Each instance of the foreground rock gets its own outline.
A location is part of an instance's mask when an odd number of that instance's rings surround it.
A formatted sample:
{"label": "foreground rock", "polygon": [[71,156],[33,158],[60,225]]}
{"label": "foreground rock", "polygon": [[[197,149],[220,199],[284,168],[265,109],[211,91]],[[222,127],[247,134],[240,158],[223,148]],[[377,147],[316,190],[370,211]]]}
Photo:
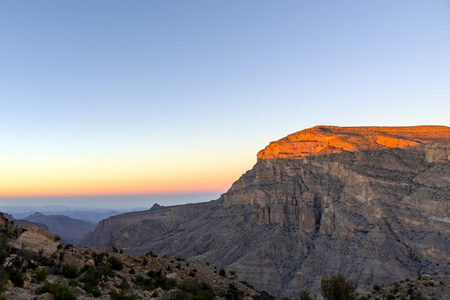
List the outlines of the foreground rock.
{"label": "foreground rock", "polygon": [[[302,290],[307,288],[319,294],[321,277],[340,273],[357,284],[359,293],[370,293],[374,284],[384,285],[423,273],[450,274],[450,224],[450,127],[378,128],[355,128],[318,127],[292,135],[293,146],[286,146],[285,139],[274,143],[259,154],[260,158],[255,166],[234,183],[228,192],[215,201],[180,206],[164,207],[112,217],[100,222],[96,229],[85,241],[86,245],[103,249],[121,248],[125,253],[144,253],[151,251],[162,255],[179,256],[210,263],[234,272],[239,280],[243,280],[274,295],[296,298]],[[325,148],[310,145],[312,139],[317,144],[330,142]],[[275,145],[283,145],[289,150],[275,151]],[[326,139],[318,139],[322,133]],[[307,147],[295,146],[306,143]],[[306,142],[303,136],[310,136]]]}
{"label": "foreground rock", "polygon": [[[50,256],[44,255],[42,251],[36,251],[28,245],[39,245],[50,242],[53,235],[31,225],[24,225],[25,228],[17,228],[0,213],[0,297],[10,300],[39,299],[43,300],[52,299],[172,299],[191,299],[196,296],[200,299],[212,299],[216,297],[228,297],[232,295],[238,295],[239,299],[257,297],[261,294],[246,285],[226,276],[226,274],[215,267],[194,261],[188,261],[183,258],[158,258],[150,253],[145,255],[134,256],[76,247],[69,245],[63,246],[59,244]],[[17,249],[17,245],[23,245],[26,240],[28,247]],[[31,232],[33,239],[29,238]]]}
{"label": "foreground rock", "polygon": [[35,225],[26,224],[21,227],[22,232],[18,238],[13,244],[13,248],[14,252],[26,251],[30,251],[35,254],[49,258],[55,253],[59,244],[53,241],[55,236],[50,233]]}

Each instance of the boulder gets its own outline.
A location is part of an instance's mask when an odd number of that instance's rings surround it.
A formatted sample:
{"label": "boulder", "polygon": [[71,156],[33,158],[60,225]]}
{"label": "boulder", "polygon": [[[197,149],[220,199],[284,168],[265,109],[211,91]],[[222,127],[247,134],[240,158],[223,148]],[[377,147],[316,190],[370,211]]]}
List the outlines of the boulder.
{"label": "boulder", "polygon": [[71,252],[66,252],[64,255],[62,263],[63,266],[69,265],[70,266],[76,267],[78,271],[79,271],[84,268],[85,264],[85,257],[82,255],[77,253]]}
{"label": "boulder", "polygon": [[47,292],[43,294],[42,294],[37,297],[37,300],[54,300],[54,296],[51,294]]}
{"label": "boulder", "polygon": [[12,249],[17,252],[23,250],[27,250],[39,255],[50,258],[57,249],[58,243],[53,241],[54,236],[50,233],[34,225],[25,225],[21,227],[23,231],[24,230],[17,240],[14,243]]}

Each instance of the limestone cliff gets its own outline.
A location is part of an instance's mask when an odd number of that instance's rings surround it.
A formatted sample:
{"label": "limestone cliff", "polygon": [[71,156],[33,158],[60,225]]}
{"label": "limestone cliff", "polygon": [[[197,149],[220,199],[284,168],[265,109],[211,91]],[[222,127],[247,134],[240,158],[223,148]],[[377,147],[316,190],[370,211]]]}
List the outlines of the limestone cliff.
{"label": "limestone cliff", "polygon": [[[287,138],[271,144],[258,155],[258,163],[233,184],[229,191],[216,201],[157,209],[112,217],[101,222],[86,241],[87,245],[103,248],[116,247],[128,253],[145,253],[149,251],[207,262],[236,271],[238,278],[278,296],[296,297],[304,287],[318,292],[321,277],[341,273],[359,285],[359,292],[368,292],[374,284],[383,284],[414,276],[419,272],[450,274],[450,166],[450,127],[425,127],[379,128],[375,129],[326,127],[320,126],[287,137],[293,140],[287,151],[275,151],[275,145],[284,144]],[[338,137],[329,139],[335,149],[340,148],[339,153],[295,146],[306,134],[332,131]],[[353,147],[345,146],[339,141],[344,141]],[[394,146],[391,142],[394,137],[398,140]]]}
{"label": "limestone cliff", "polygon": [[325,126],[318,126],[297,132],[277,141],[271,143],[263,150],[258,153],[258,158],[266,159],[283,158],[297,158],[312,155],[319,155],[346,152],[354,152],[364,150],[370,150],[390,148],[400,148],[418,145],[424,143],[447,141],[450,139],[450,128],[443,126],[420,126],[398,127],[347,127]]}

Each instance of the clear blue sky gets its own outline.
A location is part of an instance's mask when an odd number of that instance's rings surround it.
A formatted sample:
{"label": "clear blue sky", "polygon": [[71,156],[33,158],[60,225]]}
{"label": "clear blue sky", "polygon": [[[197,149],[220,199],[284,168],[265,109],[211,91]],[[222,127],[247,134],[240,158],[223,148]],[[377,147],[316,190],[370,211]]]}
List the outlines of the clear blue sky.
{"label": "clear blue sky", "polygon": [[[0,188],[0,193],[48,193],[54,184],[56,191],[66,191],[72,185],[79,193],[84,187],[87,194],[116,185],[125,176],[130,191],[143,191],[147,181],[151,191],[171,191],[170,184],[180,186],[179,192],[188,191],[190,185],[196,191],[223,191],[256,162],[256,153],[272,140],[314,125],[410,125],[429,124],[450,125],[450,1],[131,1],[5,1],[0,2],[0,177],[7,185]],[[104,180],[82,181],[90,176],[100,177],[107,173]],[[139,187],[132,187],[139,180]]]}

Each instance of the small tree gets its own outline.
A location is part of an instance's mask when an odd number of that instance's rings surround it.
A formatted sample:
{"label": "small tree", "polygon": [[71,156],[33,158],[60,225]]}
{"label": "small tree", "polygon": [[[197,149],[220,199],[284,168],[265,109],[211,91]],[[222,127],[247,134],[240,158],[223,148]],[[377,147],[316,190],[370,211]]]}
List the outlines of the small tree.
{"label": "small tree", "polygon": [[310,292],[309,290],[303,290],[300,295],[300,300],[313,300],[317,298],[315,296],[314,299]]}
{"label": "small tree", "polygon": [[346,280],[342,274],[338,274],[329,278],[322,278],[321,283],[322,293],[325,300],[357,300],[358,297],[356,291],[356,287],[350,280]]}

